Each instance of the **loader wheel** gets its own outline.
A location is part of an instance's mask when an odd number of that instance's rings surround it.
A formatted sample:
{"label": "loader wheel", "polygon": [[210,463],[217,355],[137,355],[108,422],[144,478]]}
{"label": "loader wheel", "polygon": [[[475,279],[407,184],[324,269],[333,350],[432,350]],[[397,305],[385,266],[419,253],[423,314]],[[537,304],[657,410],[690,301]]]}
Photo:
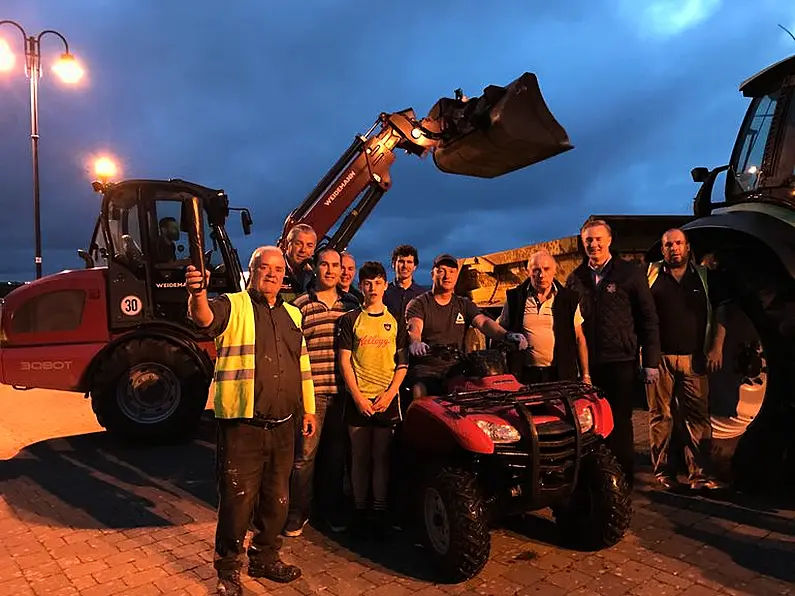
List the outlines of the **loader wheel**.
{"label": "loader wheel", "polygon": [[479,573],[487,562],[490,552],[490,536],[486,513],[475,474],[452,468],[443,468],[436,474],[429,477],[419,493],[421,520],[420,526],[422,539],[446,581],[457,583],[470,579]]}
{"label": "loader wheel", "polygon": [[188,438],[193,435],[207,402],[209,381],[193,357],[180,347],[160,339],[133,339],[117,347],[98,369],[91,392],[93,409],[99,423],[109,432],[128,439],[150,442]]}
{"label": "loader wheel", "polygon": [[615,545],[623,538],[630,525],[632,514],[629,486],[621,467],[612,452],[603,444],[599,444],[593,451],[582,459],[576,487],[568,502],[561,506],[553,507],[553,514],[562,536],[567,543],[573,547],[589,551],[602,549]]}

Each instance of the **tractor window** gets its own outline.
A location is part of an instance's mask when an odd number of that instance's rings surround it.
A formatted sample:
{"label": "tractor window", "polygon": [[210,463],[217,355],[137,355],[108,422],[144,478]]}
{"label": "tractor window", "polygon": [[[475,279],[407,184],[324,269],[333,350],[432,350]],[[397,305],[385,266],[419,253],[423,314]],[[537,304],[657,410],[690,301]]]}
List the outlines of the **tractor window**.
{"label": "tractor window", "polygon": [[748,192],[755,189],[759,181],[759,174],[771,126],[771,122],[775,112],[777,100],[775,96],[765,96],[754,100],[749,109],[749,113],[739,137],[733,162],[734,177],[739,187],[739,192]]}
{"label": "tractor window", "polygon": [[138,208],[137,203],[130,207],[119,207],[113,204],[109,205],[109,217],[108,226],[114,253],[119,258],[129,264],[143,264],[144,260],[141,237]]}
{"label": "tractor window", "polygon": [[61,290],[33,297],[22,305],[15,313],[12,322],[12,329],[14,333],[42,333],[75,330],[81,325],[86,296],[84,290]]}
{"label": "tractor window", "polygon": [[153,257],[152,261],[156,266],[169,268],[185,266],[190,258],[189,249],[188,233],[180,229],[180,222],[182,201],[177,197],[162,198],[158,197],[155,203],[155,208],[150,223],[151,253]]}

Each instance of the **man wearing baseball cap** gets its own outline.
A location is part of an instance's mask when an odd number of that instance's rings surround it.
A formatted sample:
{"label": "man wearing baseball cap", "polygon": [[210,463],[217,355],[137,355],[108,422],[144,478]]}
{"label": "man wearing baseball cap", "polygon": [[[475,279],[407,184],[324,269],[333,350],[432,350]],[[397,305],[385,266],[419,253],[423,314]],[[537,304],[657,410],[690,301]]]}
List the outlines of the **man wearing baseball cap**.
{"label": "man wearing baseball cap", "polygon": [[515,343],[521,351],[528,347],[524,334],[509,332],[482,312],[470,299],[453,294],[459,274],[458,259],[447,253],[438,255],[434,260],[431,275],[433,284],[431,290],[419,295],[407,304],[406,317],[410,342],[409,349],[410,356],[408,377],[412,387],[413,398],[423,395],[447,393],[445,385],[448,375],[457,362],[431,354],[430,346],[445,345],[456,345],[463,353],[465,334],[471,326],[493,339]]}

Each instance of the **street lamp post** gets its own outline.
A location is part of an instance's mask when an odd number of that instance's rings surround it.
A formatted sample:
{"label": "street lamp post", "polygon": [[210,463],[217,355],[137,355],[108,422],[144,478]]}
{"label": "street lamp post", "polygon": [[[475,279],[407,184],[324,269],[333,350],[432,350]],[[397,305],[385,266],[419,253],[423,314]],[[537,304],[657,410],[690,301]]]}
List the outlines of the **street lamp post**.
{"label": "street lamp post", "polygon": [[[53,68],[57,75],[66,83],[76,83],[83,75],[82,69],[70,52],[67,40],[61,33],[53,30],[45,30],[35,35],[29,36],[23,27],[15,21],[9,20],[0,20],[0,26],[7,25],[15,27],[22,34],[25,56],[25,72],[29,80],[30,88],[30,109],[31,143],[33,167],[33,189],[34,211],[35,245],[35,260],[36,280],[42,276],[42,260],[40,214],[39,168],[38,149],[39,134],[38,115],[38,92],[39,80],[42,75],[41,68],[41,41],[47,34],[57,36],[64,44],[64,52],[58,62]],[[7,68],[13,66],[12,56],[8,55],[4,60],[0,60],[0,64]]]}

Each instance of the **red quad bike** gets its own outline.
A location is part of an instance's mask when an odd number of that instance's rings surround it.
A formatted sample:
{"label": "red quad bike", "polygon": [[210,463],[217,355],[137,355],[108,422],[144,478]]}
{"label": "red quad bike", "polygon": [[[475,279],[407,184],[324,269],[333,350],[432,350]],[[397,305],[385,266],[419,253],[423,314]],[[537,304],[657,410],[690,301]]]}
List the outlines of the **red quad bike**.
{"label": "red quad bike", "polygon": [[399,461],[396,479],[404,492],[401,502],[411,504],[404,512],[447,581],[460,582],[478,575],[490,555],[490,526],[501,518],[550,507],[567,545],[584,550],[596,550],[614,545],[622,539],[629,526],[632,513],[629,485],[618,463],[604,441],[614,427],[610,407],[597,388],[578,382],[555,382],[523,386],[507,369],[504,348],[483,350],[461,355],[455,346],[433,346],[430,353],[458,361],[448,380],[448,395],[416,398],[407,409],[396,444]]}

